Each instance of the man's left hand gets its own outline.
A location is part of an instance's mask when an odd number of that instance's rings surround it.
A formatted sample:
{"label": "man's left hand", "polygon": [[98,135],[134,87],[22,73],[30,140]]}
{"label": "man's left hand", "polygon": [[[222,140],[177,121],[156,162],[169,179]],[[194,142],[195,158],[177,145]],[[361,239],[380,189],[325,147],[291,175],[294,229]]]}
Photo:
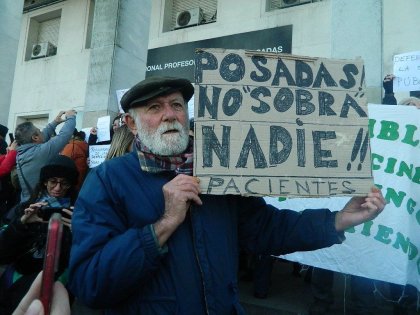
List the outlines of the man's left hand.
{"label": "man's left hand", "polygon": [[387,203],[381,192],[378,188],[374,187],[369,194],[365,197],[353,197],[345,206],[342,210],[337,213],[335,220],[335,227],[337,231],[343,231],[349,228],[375,218],[382,212],[384,208]]}

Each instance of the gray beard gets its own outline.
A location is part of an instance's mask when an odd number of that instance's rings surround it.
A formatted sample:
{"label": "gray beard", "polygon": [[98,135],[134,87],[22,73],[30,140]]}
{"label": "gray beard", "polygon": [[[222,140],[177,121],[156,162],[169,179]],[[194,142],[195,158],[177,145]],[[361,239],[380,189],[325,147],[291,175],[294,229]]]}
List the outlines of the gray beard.
{"label": "gray beard", "polygon": [[[148,130],[141,125],[139,121],[136,120],[137,129],[139,138],[142,144],[146,146],[153,154],[161,156],[169,156],[183,153],[187,149],[189,141],[189,131],[187,127],[182,125],[177,121],[170,123],[163,123],[159,126],[157,130],[153,131]],[[168,134],[163,133],[168,130],[178,130],[178,133]]]}

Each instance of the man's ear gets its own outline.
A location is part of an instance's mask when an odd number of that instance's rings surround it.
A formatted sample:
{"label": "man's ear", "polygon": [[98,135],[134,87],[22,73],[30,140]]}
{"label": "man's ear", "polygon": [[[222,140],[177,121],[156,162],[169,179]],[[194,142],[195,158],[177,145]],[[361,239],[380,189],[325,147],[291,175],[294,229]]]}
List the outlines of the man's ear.
{"label": "man's ear", "polygon": [[38,142],[39,138],[39,135],[38,134],[34,134],[34,136],[33,134],[31,138],[33,143],[34,141],[35,143]]}
{"label": "man's ear", "polygon": [[127,113],[124,118],[126,124],[131,131],[136,133],[137,131],[137,129],[134,118],[129,114]]}

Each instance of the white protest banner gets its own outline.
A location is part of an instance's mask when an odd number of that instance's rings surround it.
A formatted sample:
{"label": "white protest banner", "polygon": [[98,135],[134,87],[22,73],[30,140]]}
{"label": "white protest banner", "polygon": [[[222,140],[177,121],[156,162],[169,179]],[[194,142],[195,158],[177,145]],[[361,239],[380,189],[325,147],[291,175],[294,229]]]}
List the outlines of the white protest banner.
{"label": "white protest banner", "polygon": [[195,72],[195,102],[194,175],[199,177],[203,194],[232,194],[251,195],[296,196],[362,195],[368,192],[373,183],[370,165],[367,107],[367,101],[364,91],[364,68],[362,60],[337,60],[239,50],[197,49],[196,53]]}
{"label": "white protest banner", "polygon": [[[311,252],[300,252],[283,256],[286,259],[326,269],[399,284],[410,284],[420,289],[420,151],[420,110],[412,106],[370,105],[369,110],[372,153],[372,166],[375,184],[381,187],[382,193],[389,202],[382,213],[375,219],[358,226],[346,232],[346,239],[343,244]],[[306,208],[328,208],[332,210],[341,210],[349,198],[344,197],[326,198],[297,198],[279,202],[275,199],[266,197],[266,201],[281,209],[293,209],[299,211]]]}
{"label": "white protest banner", "polygon": [[110,116],[102,116],[104,117],[99,117],[97,123],[97,142],[109,141],[110,139]]}
{"label": "white protest banner", "polygon": [[396,77],[393,81],[393,88],[394,92],[403,91],[420,91],[420,51],[414,51],[393,56],[393,73]]}
{"label": "white protest banner", "polygon": [[120,113],[124,113],[124,111],[121,106],[120,102],[122,97],[129,89],[123,89],[119,90],[116,90],[117,102],[119,107],[119,111]]}
{"label": "white protest banner", "polygon": [[105,159],[110,147],[109,143],[108,145],[90,145],[89,148],[89,168],[93,168],[104,162]]}

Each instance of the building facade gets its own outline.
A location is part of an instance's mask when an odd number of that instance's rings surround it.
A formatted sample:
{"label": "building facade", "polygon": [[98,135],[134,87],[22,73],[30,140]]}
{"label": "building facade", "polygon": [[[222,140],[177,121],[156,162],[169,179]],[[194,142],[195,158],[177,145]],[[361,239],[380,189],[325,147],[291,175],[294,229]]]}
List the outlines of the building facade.
{"label": "building facade", "polygon": [[[26,0],[22,17],[10,105],[7,119],[0,117],[12,129],[22,121],[31,120],[42,126],[62,109],[74,108],[79,112],[77,128],[94,126],[98,117],[105,115],[115,115],[118,111],[116,90],[128,88],[146,76],[155,74],[192,76],[194,49],[199,47],[257,49],[268,51],[315,57],[346,59],[363,58],[365,65],[368,102],[380,103],[382,95],[382,80],[384,75],[393,71],[393,55],[420,50],[418,43],[420,26],[416,18],[420,8],[420,0],[405,0],[403,4],[393,0],[242,0],[238,1],[220,0],[51,0]],[[408,96],[408,92],[396,94],[397,99]]]}

